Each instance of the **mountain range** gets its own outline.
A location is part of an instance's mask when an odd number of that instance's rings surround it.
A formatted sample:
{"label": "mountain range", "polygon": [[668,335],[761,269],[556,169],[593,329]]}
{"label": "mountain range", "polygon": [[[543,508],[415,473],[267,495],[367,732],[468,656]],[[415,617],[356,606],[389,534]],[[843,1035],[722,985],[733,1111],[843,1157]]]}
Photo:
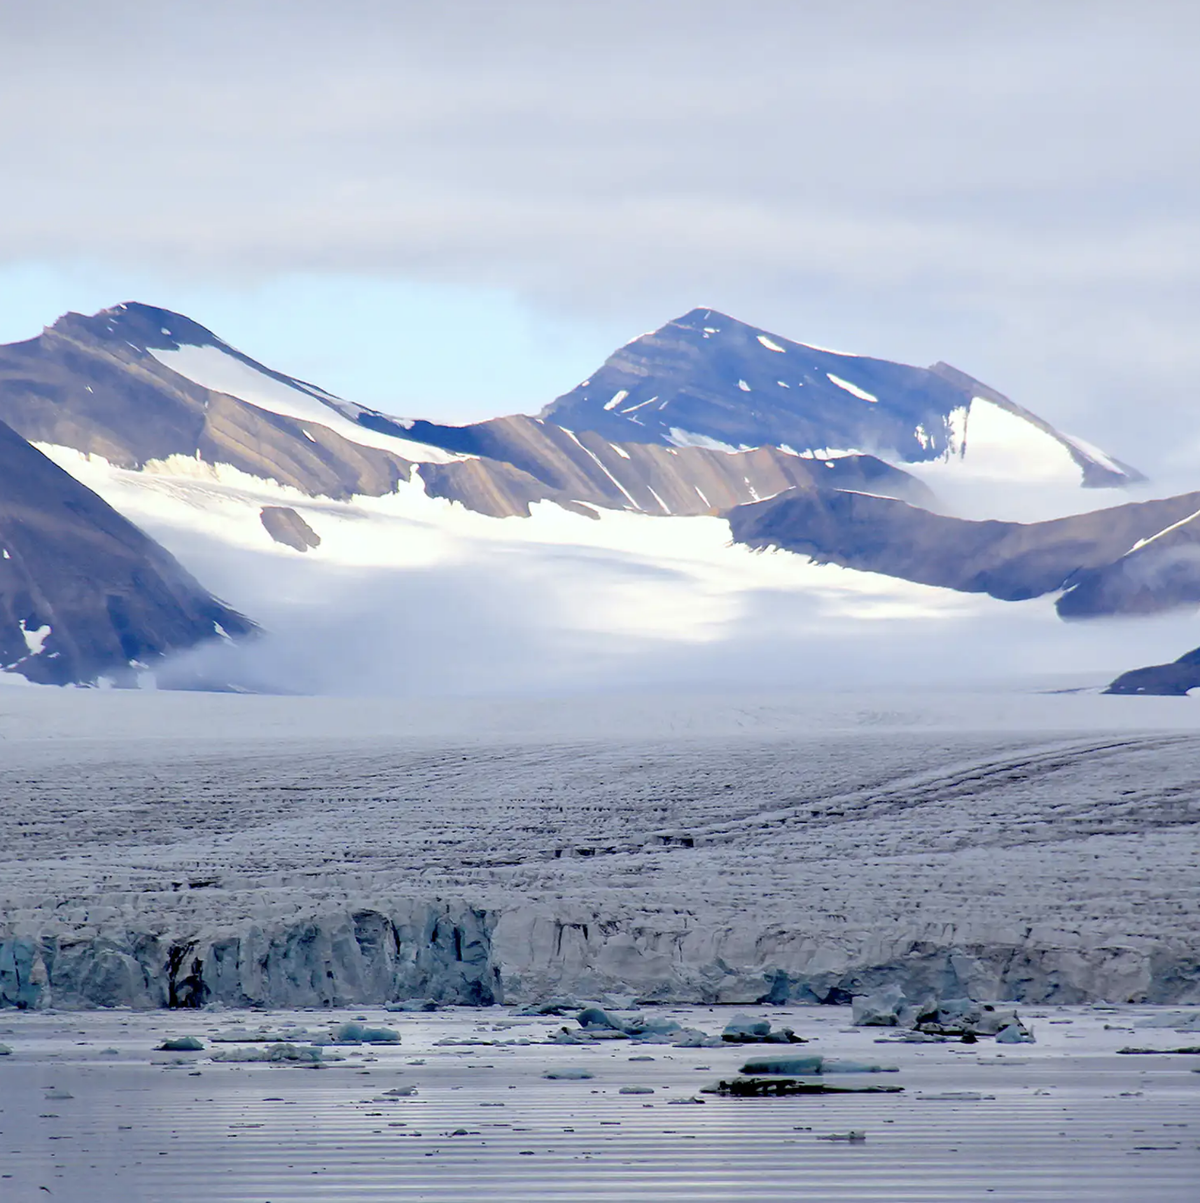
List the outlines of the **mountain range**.
{"label": "mountain range", "polygon": [[[448,528],[468,520],[474,533],[503,529],[506,540],[554,540],[541,530],[553,512],[609,528],[613,519],[669,524],[702,518],[717,524],[734,546],[777,549],[819,564],[1008,601],[1052,596],[1062,618],[1154,613],[1200,602],[1196,549],[1200,492],[1149,501],[1121,500],[1121,491],[1145,481],[1137,469],[1046,422],[988,386],[941,362],[926,369],[811,347],[701,308],[621,347],[583,382],[532,415],[507,415],[460,427],[393,415],[349,401],[253,360],[186,316],[129,302],[90,316],[68,313],[33,339],[0,348],[0,541],[0,664],[32,680],[60,683],[120,679],[187,647],[254,634],[256,616],[217,600],[189,575],[190,544],[169,535],[191,513],[211,538],[262,554],[337,558],[350,537],[369,542],[363,514],[404,511],[412,529]],[[1109,491],[1116,504],[1036,522],[967,519],[947,512],[946,487],[975,478],[1009,495],[1047,485]],[[162,526],[170,551],[134,525],[155,526],[166,508],[184,516]]]}

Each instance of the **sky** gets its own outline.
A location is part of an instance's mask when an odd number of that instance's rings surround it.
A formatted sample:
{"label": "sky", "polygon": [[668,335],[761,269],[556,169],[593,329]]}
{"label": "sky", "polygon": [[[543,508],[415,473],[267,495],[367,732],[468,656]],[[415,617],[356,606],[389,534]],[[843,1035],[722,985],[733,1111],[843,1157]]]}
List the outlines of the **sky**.
{"label": "sky", "polygon": [[1151,472],[1187,470],[1200,446],[1194,381],[1200,378],[1200,159],[1198,145],[1200,9],[1185,4],[1058,0],[1057,4],[837,1],[505,3],[213,2],[197,5],[0,0],[0,162],[0,341],[32,336],[60,313],[136,299],[180,310],[263,362],[380,409],[455,422],[540,407],[584,378],[620,343],[702,303],[795,339],[914,363],[953,362],[1066,429]]}

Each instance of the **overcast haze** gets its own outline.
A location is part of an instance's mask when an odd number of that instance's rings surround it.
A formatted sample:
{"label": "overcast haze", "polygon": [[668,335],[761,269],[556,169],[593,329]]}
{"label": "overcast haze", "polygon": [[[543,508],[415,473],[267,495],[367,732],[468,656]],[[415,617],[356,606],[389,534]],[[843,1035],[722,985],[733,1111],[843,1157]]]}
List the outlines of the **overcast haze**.
{"label": "overcast haze", "polygon": [[1200,11],[1181,4],[788,3],[396,4],[24,5],[1,0],[0,149],[9,172],[0,202],[0,335],[26,337],[68,305],[91,308],[133,297],[180,308],[261,359],[362,399],[458,418],[540,405],[571,386],[619,342],[703,302],[790,337],[912,362],[952,361],[1065,427],[1152,471],[1190,464],[1200,444],[1193,383],[1199,376],[1200,232],[1197,214]]}

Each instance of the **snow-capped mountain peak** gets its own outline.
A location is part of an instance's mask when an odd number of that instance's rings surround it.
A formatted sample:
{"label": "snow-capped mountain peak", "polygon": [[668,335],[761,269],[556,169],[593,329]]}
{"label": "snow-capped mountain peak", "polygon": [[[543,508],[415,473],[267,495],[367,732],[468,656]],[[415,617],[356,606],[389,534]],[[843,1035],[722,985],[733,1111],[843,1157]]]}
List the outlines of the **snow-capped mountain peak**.
{"label": "snow-capped mountain peak", "polygon": [[742,448],[770,444],[808,455],[859,449],[904,464],[949,465],[958,471],[1019,482],[1026,475],[1097,487],[1120,485],[1141,479],[1141,474],[1082,441],[1069,438],[1002,394],[945,363],[921,368],[796,342],[711,309],[697,309],[621,347],[583,383],[545,408],[543,417],[574,429],[593,429],[614,440]]}

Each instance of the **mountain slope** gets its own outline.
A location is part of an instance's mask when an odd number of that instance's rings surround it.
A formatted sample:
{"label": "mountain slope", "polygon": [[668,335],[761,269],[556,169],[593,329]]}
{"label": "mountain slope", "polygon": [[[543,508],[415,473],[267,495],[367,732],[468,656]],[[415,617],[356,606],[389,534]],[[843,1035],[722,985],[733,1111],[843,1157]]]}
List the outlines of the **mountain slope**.
{"label": "mountain slope", "polygon": [[576,430],[591,429],[612,440],[738,448],[772,443],[808,454],[858,449],[907,463],[943,463],[987,475],[1009,475],[1014,481],[1054,476],[1090,487],[1119,486],[1142,478],[1139,472],[1064,434],[994,390],[944,363],[925,369],[867,357],[848,355],[793,342],[709,309],[697,309],[619,348],[590,378],[546,407],[541,416]]}
{"label": "mountain slope", "polygon": [[1190,690],[1200,688],[1200,647],[1182,655],[1174,662],[1131,670],[1119,676],[1107,688],[1106,693],[1119,695],[1186,696]]}
{"label": "mountain slope", "polygon": [[1200,512],[1199,508],[1151,535],[1139,539],[1128,552],[1111,563],[1079,572],[1058,604],[1060,615],[1071,618],[1116,613],[1133,615],[1158,613],[1168,609],[1200,605]]}
{"label": "mountain slope", "polygon": [[95,494],[0,422],[0,668],[42,683],[88,682],[100,675],[128,676],[131,666],[150,665],[163,656],[209,640],[251,634],[254,625],[209,595],[167,552]]}
{"label": "mountain slope", "polygon": [[[1072,599],[1071,588],[1091,570],[1106,571],[1139,544],[1148,542],[1173,525],[1194,517],[1200,506],[1200,493],[1125,505],[1039,523],[977,522],[934,514],[896,500],[852,493],[803,493],[795,490],[764,502],[735,508],[727,515],[735,540],[755,548],[778,548],[810,556],[819,563],[832,563],[967,592],[983,592],[1006,601],[1023,600],[1067,588],[1057,607],[1064,618],[1130,612],[1128,596],[1114,590],[1102,599],[1092,590],[1093,607],[1085,609]],[[1183,600],[1177,592],[1155,595],[1149,591],[1138,595],[1138,613],[1171,609]]]}
{"label": "mountain slope", "polygon": [[537,500],[685,516],[752,501],[794,486],[852,487],[920,500],[932,498],[925,485],[870,455],[831,460],[803,459],[771,447],[729,457],[721,452],[639,444],[626,448],[594,435],[577,436],[557,425],[518,415],[460,428],[401,421],[348,402],[259,364],[180,314],[131,303],[88,317],[68,313],[36,339],[0,348],[0,416],[30,441],[99,455],[118,466],[170,471],[172,457],[223,465],[321,497],[386,496],[420,464],[420,478],[427,492],[495,517],[525,516]]}

